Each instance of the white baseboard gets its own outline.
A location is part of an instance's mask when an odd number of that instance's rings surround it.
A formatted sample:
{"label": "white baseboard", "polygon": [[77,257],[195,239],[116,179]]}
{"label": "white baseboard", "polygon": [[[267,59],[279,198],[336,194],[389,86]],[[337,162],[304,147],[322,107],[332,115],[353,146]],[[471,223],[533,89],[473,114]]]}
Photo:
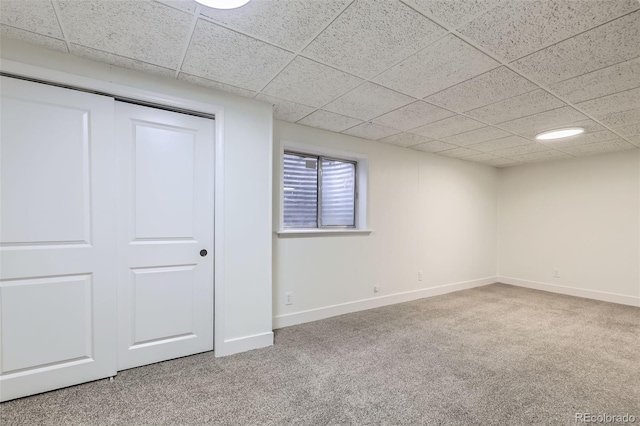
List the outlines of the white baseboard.
{"label": "white baseboard", "polygon": [[249,336],[234,339],[224,340],[222,347],[216,347],[214,351],[215,356],[218,357],[226,356],[255,349],[267,347],[273,345],[274,337],[273,331],[265,333]]}
{"label": "white baseboard", "polygon": [[544,283],[531,281],[508,277],[500,276],[496,278],[498,282],[511,285],[561,294],[609,302],[633,306],[640,307],[640,297],[637,297],[599,291],[563,286],[555,284]]}
{"label": "white baseboard", "polygon": [[276,329],[319,320],[354,312],[430,297],[486,285],[492,284],[496,282],[496,277],[489,277],[481,279],[449,284],[389,295],[340,304],[304,311],[274,317],[273,324],[273,328]]}

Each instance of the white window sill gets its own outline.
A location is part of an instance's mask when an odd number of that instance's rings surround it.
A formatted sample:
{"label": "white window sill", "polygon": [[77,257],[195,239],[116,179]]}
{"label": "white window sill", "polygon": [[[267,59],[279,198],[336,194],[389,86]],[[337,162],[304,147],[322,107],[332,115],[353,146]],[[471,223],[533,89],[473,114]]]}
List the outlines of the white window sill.
{"label": "white window sill", "polygon": [[346,235],[368,235],[373,232],[373,230],[367,229],[287,229],[285,230],[281,230],[276,232],[279,238],[313,237],[339,236]]}

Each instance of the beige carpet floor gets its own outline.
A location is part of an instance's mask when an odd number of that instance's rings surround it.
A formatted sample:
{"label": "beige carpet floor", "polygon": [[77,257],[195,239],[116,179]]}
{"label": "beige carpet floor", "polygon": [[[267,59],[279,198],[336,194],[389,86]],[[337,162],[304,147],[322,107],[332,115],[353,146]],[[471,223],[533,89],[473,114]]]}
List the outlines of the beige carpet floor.
{"label": "beige carpet floor", "polygon": [[4,426],[14,425],[115,424],[285,424],[308,425],[342,424],[475,425],[575,424],[575,413],[633,414],[640,425],[640,308],[618,305],[496,284],[475,289],[347,315],[275,331],[275,346],[223,358],[206,353],[120,372],[114,383],[102,380],[0,404],[0,423]]}

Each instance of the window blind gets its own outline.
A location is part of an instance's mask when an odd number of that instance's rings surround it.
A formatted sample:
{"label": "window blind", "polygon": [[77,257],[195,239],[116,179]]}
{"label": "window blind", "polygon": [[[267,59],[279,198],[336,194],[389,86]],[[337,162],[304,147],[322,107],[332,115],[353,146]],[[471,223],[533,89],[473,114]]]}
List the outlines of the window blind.
{"label": "window blind", "polygon": [[355,226],[355,163],[323,158],[321,160],[322,165],[321,169],[322,173],[321,198],[321,226]]}
{"label": "window blind", "polygon": [[317,227],[318,199],[318,175],[317,171],[318,163],[318,158],[316,157],[285,153],[284,158],[284,185],[283,189],[284,197],[284,227]]}

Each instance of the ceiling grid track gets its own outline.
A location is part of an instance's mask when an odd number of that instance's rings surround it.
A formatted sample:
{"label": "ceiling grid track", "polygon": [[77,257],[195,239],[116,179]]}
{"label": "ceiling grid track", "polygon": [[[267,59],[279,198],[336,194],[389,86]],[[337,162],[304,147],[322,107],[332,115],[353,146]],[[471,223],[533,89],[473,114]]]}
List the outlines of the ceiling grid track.
{"label": "ceiling grid track", "polygon": [[67,46],[69,53],[72,53],[71,44],[68,34],[68,32],[63,22],[62,17],[60,10],[59,4],[58,4],[57,0],[50,0],[59,26],[64,38],[64,40]]}
{"label": "ceiling grid track", "polygon": [[201,8],[201,6],[197,5],[193,13],[193,16],[185,45],[182,51],[175,73],[175,78],[178,78],[188,50],[192,40],[196,25],[198,21]]}
{"label": "ceiling grid track", "polygon": [[[346,10],[350,7],[354,0],[352,0],[336,13],[329,22],[325,25],[311,37],[309,41],[302,46],[298,51],[294,52],[294,57],[283,66],[274,76],[270,78],[268,82],[264,85],[257,91],[256,96],[262,92],[271,82],[299,56],[305,57],[301,53],[305,49],[341,15]],[[345,71],[339,70],[343,73]]]}
{"label": "ceiling grid track", "polygon": [[[312,0],[295,2],[286,11],[265,3],[238,12],[220,12],[192,2],[153,0],[108,6],[98,0],[87,0],[86,6],[54,0],[41,9],[20,6],[20,1],[3,4],[2,34],[49,47],[54,39],[57,49],[110,64],[182,79],[183,67],[188,64],[189,82],[272,103],[276,118],[327,129],[333,127],[335,132],[434,154],[499,166],[586,155],[640,147],[640,121],[632,97],[638,89],[639,56],[631,46],[639,37],[632,20],[640,13],[640,1],[622,0],[610,7],[604,3],[570,8],[558,0],[521,10],[507,0],[475,5],[460,0],[444,7],[437,2],[422,4],[414,0],[390,0],[385,6],[361,4],[361,0],[332,0],[320,6]],[[535,139],[534,134],[571,124],[584,126],[591,137],[560,144]],[[577,56],[564,65],[557,49],[565,49]],[[240,43],[235,51],[233,42],[216,49],[227,37]],[[146,40],[144,54],[140,54],[136,40]],[[164,27],[167,37],[158,39],[158,23]],[[87,21],[96,26],[94,31],[85,26]],[[540,18],[532,21],[525,12]],[[204,36],[206,43],[194,43]],[[593,43],[604,38],[612,41]]]}
{"label": "ceiling grid track", "polygon": [[[485,49],[474,41],[455,30],[449,30],[451,34],[456,36],[466,43],[493,59],[533,84],[544,90],[556,98],[606,129],[610,131],[634,147],[637,147],[625,137],[621,135],[616,131],[576,106],[572,103],[555,93],[545,85],[542,84],[513,67],[510,63],[500,57]],[[632,11],[624,15],[619,16],[613,19],[561,40],[537,50],[514,60],[520,60],[537,52],[589,31],[636,12]],[[417,12],[441,26],[446,27],[435,18],[413,8]],[[568,155],[575,156],[558,148],[551,148],[562,152]],[[518,119],[538,114],[536,113],[526,116],[518,117]],[[611,64],[598,69],[616,65],[617,64]],[[478,121],[480,121],[472,117],[468,117]],[[496,125],[491,126],[501,128]],[[461,112],[457,114],[464,115]],[[597,69],[589,72],[597,71]],[[552,110],[542,111],[545,112]]]}
{"label": "ceiling grid track", "polygon": [[[353,88],[343,93],[337,98],[333,99],[330,101],[317,108],[317,110],[323,110],[324,107],[340,97],[350,93],[367,83],[371,83],[380,86],[378,83],[374,83],[373,79],[411,57],[417,54],[443,38],[450,33],[447,33],[441,37],[440,37],[433,42],[410,55],[401,59],[379,73],[370,78],[366,78],[358,75],[350,74],[363,80],[364,81]],[[414,102],[423,100],[410,95],[384,86],[381,86],[388,90],[413,98]],[[367,120],[360,120],[364,122],[370,122],[381,116],[405,107],[406,104],[395,109],[385,112],[385,113]],[[327,66],[342,72],[347,72],[337,68],[318,62],[323,65]],[[299,55],[305,58],[317,62],[315,59],[309,58],[303,55]],[[346,131],[361,124],[359,124],[346,129]],[[306,116],[300,119],[299,121],[303,120]],[[313,113],[313,112],[307,115],[307,116]],[[355,117],[349,117],[356,119]]]}
{"label": "ceiling grid track", "polygon": [[[434,20],[431,20],[447,32],[444,34],[425,46],[424,46],[413,53],[397,61],[385,69],[370,78],[363,77],[358,75],[352,74],[353,75],[364,80],[361,84],[346,92],[341,95],[342,96],[349,93],[354,90],[368,82],[375,84],[377,84],[372,80],[392,68],[398,65],[404,61],[418,54],[424,50],[428,48],[442,39],[452,32],[445,26],[439,23]],[[440,108],[447,109],[440,106],[428,102],[423,99],[417,98],[412,95],[406,94],[390,88],[383,86],[388,89],[404,95],[409,96],[415,99],[415,101],[423,101]],[[364,122],[371,122],[376,119],[382,116],[391,112],[396,111],[406,106],[405,105],[392,110],[380,115],[372,118],[368,120],[364,120]],[[473,16],[471,19],[470,19],[465,22],[470,22],[474,19],[486,12],[486,11]],[[315,110],[320,110],[333,101],[333,100],[326,103],[322,106]],[[296,121],[299,122],[309,115],[313,114],[313,112],[310,113]],[[415,11],[415,9],[408,4],[401,2],[408,7]],[[299,55],[307,59],[314,60],[303,55]],[[361,124],[345,129],[345,131],[357,126]],[[342,72],[347,72],[336,68],[334,68]],[[459,114],[452,110],[446,109],[457,114]],[[470,77],[468,80],[476,77]],[[422,14],[429,19],[431,19],[423,14]],[[322,65],[330,66],[326,64]],[[349,117],[355,119],[355,117]],[[485,71],[490,72],[491,70]],[[436,120],[435,122],[440,120]],[[415,12],[419,13],[418,11]]]}

